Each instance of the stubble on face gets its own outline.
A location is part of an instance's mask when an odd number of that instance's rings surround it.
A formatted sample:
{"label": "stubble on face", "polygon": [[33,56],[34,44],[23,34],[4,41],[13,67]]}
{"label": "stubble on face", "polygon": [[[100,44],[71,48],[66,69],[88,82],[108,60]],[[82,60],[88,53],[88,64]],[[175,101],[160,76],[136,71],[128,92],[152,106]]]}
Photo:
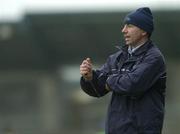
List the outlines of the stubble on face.
{"label": "stubble on face", "polygon": [[145,33],[144,31],[137,27],[131,24],[125,24],[124,29],[123,27],[122,32],[124,36],[125,44],[128,45],[135,47],[143,43],[144,43],[145,39],[145,37],[143,33]]}

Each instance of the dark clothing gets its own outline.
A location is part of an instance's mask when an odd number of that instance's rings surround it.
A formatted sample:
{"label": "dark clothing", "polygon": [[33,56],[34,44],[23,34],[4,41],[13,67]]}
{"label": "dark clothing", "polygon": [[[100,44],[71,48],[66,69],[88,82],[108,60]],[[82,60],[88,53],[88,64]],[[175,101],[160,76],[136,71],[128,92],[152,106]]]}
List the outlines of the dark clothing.
{"label": "dark clothing", "polygon": [[130,55],[127,50],[129,48],[126,46],[122,47],[116,54],[110,55],[107,61],[99,70],[93,71],[93,79],[90,81],[85,81],[84,78],[81,78],[81,87],[85,92],[91,96],[98,97],[104,96],[105,94],[109,92],[105,87],[106,83],[112,92],[112,96],[111,101],[109,105],[106,126],[106,134],[161,134],[164,116],[164,103],[165,99],[166,77],[166,71],[165,64],[163,56],[160,51],[151,41],[147,41],[147,42]]}

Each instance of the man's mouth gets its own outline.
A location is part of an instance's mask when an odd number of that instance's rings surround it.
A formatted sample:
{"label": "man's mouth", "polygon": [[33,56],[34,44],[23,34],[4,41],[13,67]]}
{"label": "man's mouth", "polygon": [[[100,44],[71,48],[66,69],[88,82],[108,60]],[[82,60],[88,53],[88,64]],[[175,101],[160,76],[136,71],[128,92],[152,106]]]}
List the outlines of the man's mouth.
{"label": "man's mouth", "polygon": [[131,36],[124,36],[125,41],[128,41],[130,37]]}

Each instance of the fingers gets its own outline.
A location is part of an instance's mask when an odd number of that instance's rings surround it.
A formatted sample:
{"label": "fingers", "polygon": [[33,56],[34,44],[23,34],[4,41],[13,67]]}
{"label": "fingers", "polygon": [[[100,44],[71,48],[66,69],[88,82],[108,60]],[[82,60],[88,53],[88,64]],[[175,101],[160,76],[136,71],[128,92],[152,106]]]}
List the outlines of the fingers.
{"label": "fingers", "polygon": [[90,58],[86,58],[83,62],[82,64],[86,64],[91,66],[92,64],[91,59]]}
{"label": "fingers", "polygon": [[91,68],[92,66],[93,65],[86,61],[83,61],[81,65],[82,68]]}
{"label": "fingers", "polygon": [[92,72],[92,63],[90,59],[91,58],[86,58],[88,59],[83,60],[82,64],[80,66],[80,74],[83,75],[87,75],[87,74]]}
{"label": "fingers", "polygon": [[81,66],[80,69],[80,73],[83,75],[85,75],[91,71],[91,69],[83,66]]}
{"label": "fingers", "polygon": [[82,68],[87,68],[92,69],[92,63],[90,59],[91,58],[88,58],[84,60],[81,65]]}

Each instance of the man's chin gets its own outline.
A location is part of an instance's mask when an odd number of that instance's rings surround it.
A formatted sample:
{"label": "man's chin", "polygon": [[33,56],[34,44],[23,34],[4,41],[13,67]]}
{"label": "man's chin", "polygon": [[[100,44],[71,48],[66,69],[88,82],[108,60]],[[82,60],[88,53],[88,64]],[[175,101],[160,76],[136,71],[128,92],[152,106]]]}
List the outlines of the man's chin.
{"label": "man's chin", "polygon": [[131,43],[129,42],[125,42],[126,45],[131,45]]}

